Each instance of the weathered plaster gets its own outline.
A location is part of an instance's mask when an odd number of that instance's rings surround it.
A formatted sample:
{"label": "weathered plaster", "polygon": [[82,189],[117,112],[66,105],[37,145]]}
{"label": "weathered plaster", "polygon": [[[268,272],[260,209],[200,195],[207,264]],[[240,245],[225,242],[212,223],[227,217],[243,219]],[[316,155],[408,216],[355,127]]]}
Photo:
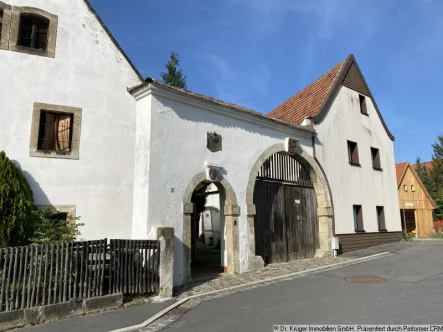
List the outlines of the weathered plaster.
{"label": "weathered plaster", "polygon": [[[42,103],[34,103],[31,128],[29,151],[29,155],[33,157],[51,158],[70,159],[79,159],[80,136],[81,130],[82,109],[77,107],[72,107],[57,105],[53,105]],[[38,145],[39,129],[41,113],[43,111],[72,114],[73,116],[71,150],[70,152],[65,152],[61,153],[54,151],[41,151],[37,149]]]}

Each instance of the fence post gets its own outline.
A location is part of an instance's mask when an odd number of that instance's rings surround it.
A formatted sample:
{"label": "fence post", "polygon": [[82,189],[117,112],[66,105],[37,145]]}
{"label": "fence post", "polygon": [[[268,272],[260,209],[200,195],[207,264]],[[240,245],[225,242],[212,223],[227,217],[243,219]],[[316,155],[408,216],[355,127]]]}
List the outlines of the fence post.
{"label": "fence post", "polygon": [[170,227],[157,227],[157,238],[160,242],[160,255],[159,274],[160,278],[159,297],[162,298],[172,298],[173,294],[174,254],[174,228]]}

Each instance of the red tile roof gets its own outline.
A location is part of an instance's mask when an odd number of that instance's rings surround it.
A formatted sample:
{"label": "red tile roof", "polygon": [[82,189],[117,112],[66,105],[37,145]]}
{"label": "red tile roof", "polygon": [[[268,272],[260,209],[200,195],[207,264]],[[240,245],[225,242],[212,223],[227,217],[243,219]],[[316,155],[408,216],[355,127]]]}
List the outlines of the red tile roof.
{"label": "red tile roof", "polygon": [[396,171],[397,185],[399,185],[403,174],[406,168],[409,163],[408,162],[404,162],[402,163],[396,164]]}
{"label": "red tile roof", "polygon": [[314,116],[317,112],[331,89],[336,78],[341,69],[348,58],[345,59],[311,84],[290,98],[268,114],[268,116],[292,122],[296,124],[301,124],[305,118]]}

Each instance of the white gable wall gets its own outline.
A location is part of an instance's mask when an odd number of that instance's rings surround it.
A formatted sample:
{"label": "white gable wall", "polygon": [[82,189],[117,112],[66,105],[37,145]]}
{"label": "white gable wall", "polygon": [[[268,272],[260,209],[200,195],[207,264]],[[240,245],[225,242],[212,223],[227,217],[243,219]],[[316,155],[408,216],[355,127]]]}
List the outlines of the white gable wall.
{"label": "white gable wall", "polygon": [[[334,207],[335,229],[336,234],[350,234],[354,233],[353,205],[362,205],[364,226],[366,232],[378,232],[378,227],[376,213],[376,206],[384,206],[386,226],[388,231],[401,231],[400,215],[399,215],[393,143],[387,134],[370,98],[366,96],[366,103],[369,117],[360,113],[359,102],[359,93],[341,85],[340,90],[334,100],[327,114],[321,122],[314,125],[317,132],[316,151],[316,156],[323,168],[329,181],[332,194]],[[358,150],[361,167],[351,166],[348,162],[347,140],[358,142]],[[371,147],[378,148],[380,152],[381,166],[384,171],[376,171],[372,167]]]}
{"label": "white gable wall", "polygon": [[[240,209],[238,220],[240,239],[240,272],[246,271],[248,266],[248,232],[246,210],[246,192],[251,170],[259,157],[268,147],[284,141],[288,136],[297,138],[305,151],[312,155],[311,133],[301,132],[297,135],[297,130],[289,128],[282,130],[280,126],[275,125],[273,129],[212,111],[205,105],[197,106],[178,101],[153,93],[151,109],[151,136],[149,158],[149,167],[143,160],[144,165],[136,165],[136,169],[143,170],[149,169],[149,187],[148,218],[144,221],[148,231],[155,225],[164,225],[176,228],[174,283],[179,285],[183,279],[183,260],[182,256],[183,222],[182,205],[185,191],[194,176],[205,170],[205,162],[212,162],[223,167],[223,176],[231,185],[235,192]],[[206,132],[216,132],[222,136],[222,151],[214,153],[206,149]],[[138,122],[137,135],[144,132]],[[140,229],[144,228],[134,222],[133,228]],[[137,112],[143,111],[137,106]],[[137,102],[142,103],[146,97]]]}
{"label": "white gable wall", "polygon": [[[132,210],[135,132],[135,101],[125,89],[141,82],[124,57],[112,42],[83,0],[60,1],[56,0],[4,0],[8,4],[14,6],[30,6],[42,9],[58,16],[58,25],[55,58],[49,58],[8,51],[0,50],[0,149],[5,150],[8,156],[20,164],[32,187],[36,205],[75,205],[77,214],[85,224],[81,231],[86,239],[109,237],[126,238],[131,237]],[[82,112],[79,160],[67,160],[29,157],[29,149],[32,111],[34,102],[80,107]]]}

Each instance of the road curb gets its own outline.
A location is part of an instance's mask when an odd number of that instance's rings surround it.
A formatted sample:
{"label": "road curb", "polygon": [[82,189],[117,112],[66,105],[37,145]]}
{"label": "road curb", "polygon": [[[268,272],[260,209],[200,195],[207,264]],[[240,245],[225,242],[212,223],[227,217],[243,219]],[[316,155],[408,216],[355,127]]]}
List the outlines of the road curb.
{"label": "road curb", "polygon": [[111,332],[128,332],[147,327],[149,325],[189,300],[210,295],[212,294],[225,292],[244,287],[260,284],[264,284],[282,279],[282,280],[293,277],[301,277],[319,272],[332,270],[338,268],[370,261],[393,255],[391,252],[384,252],[364,257],[353,259],[348,261],[319,267],[296,272],[284,275],[251,282],[226,288],[188,296],[172,304],[158,313],[143,322],[139,324],[116,330],[110,331]]}

